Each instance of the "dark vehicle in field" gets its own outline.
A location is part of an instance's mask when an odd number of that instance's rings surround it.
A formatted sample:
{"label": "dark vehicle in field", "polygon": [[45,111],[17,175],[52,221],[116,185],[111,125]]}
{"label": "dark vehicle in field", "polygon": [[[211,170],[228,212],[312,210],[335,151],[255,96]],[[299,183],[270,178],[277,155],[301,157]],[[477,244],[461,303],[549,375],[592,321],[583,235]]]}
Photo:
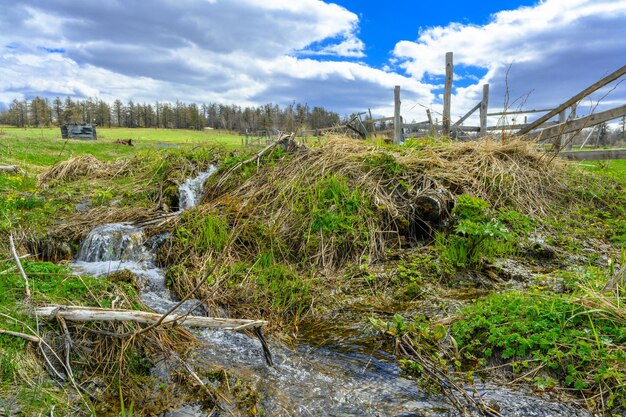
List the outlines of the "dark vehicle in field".
{"label": "dark vehicle in field", "polygon": [[62,138],[82,139],[93,140],[97,139],[96,126],[89,124],[66,124],[61,126]]}

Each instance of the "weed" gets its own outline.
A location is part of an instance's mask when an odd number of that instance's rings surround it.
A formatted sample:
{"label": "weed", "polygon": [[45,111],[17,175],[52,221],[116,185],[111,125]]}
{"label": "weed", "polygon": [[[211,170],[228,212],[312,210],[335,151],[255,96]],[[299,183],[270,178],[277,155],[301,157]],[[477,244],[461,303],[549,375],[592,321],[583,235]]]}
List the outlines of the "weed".
{"label": "weed", "polygon": [[518,372],[522,371],[530,377],[541,369],[547,370],[550,375],[533,377],[533,381],[539,389],[547,389],[557,384],[585,395],[590,393],[602,395],[609,409],[626,403],[626,394],[622,382],[626,374],[626,353],[623,348],[626,338],[625,328],[610,318],[601,309],[590,309],[569,295],[512,292],[500,295],[495,294],[463,309],[463,319],[453,324],[452,333],[464,358],[473,361],[477,359],[500,357],[515,364],[534,363],[535,371],[523,366],[512,367]]}
{"label": "weed", "polygon": [[405,171],[405,167],[404,167],[397,162],[393,155],[386,153],[377,153],[372,155],[365,158],[363,163],[369,168],[375,170],[380,170],[383,174],[385,176],[389,178],[395,178],[402,175]]}
{"label": "weed", "polygon": [[513,247],[510,241],[512,234],[496,219],[491,217],[488,203],[475,197],[462,195],[457,198],[457,203],[453,210],[454,234],[447,235],[442,232],[436,233],[435,244],[444,259],[448,260],[454,266],[464,268],[480,266],[483,260],[513,252]]}

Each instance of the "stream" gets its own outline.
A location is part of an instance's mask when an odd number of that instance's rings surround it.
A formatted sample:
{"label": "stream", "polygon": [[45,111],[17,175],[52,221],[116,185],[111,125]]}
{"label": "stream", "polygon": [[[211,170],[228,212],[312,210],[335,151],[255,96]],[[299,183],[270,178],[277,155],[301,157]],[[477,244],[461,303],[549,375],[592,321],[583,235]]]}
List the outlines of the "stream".
{"label": "stream", "polygon": [[[413,380],[404,377],[393,356],[381,349],[377,349],[366,325],[358,319],[347,317],[328,323],[316,323],[312,329],[304,329],[295,348],[290,348],[277,341],[268,340],[274,360],[273,368],[266,365],[259,341],[239,332],[215,330],[192,330],[195,336],[206,343],[195,350],[194,367],[224,368],[227,372],[251,383],[260,396],[262,408],[267,416],[453,416],[460,415],[445,398],[425,391]],[[82,243],[73,267],[75,273],[102,276],[121,270],[129,270],[136,275],[141,285],[140,296],[143,302],[154,311],[163,313],[177,303],[177,297],[166,289],[164,271],[156,266],[155,251],[165,236],[147,238],[143,230],[131,224],[116,223],[100,225],[91,230]],[[542,417],[589,416],[566,405],[541,398],[531,393],[525,393],[494,385],[477,385],[478,392],[487,403],[494,402],[503,416],[533,416]],[[179,188],[181,209],[189,209],[199,202],[204,181],[217,169],[212,168],[197,177],[186,181]],[[164,413],[162,417],[193,417],[206,416],[199,406],[192,404],[180,409]],[[194,314],[204,314],[195,300],[188,300],[178,309],[181,314],[195,308]],[[317,325],[326,330],[318,332]]]}

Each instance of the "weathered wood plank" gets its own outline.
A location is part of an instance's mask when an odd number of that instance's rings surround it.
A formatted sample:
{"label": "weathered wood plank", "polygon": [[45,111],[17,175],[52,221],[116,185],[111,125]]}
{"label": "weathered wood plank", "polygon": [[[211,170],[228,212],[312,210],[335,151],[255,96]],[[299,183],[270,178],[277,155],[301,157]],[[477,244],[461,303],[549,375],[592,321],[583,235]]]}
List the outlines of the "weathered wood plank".
{"label": "weathered wood plank", "polygon": [[451,129],[452,132],[480,132],[480,127],[478,126],[452,126]]}
{"label": "weathered wood plank", "polygon": [[[508,125],[492,126],[488,126],[487,129],[488,131],[509,130],[517,130],[524,127],[525,126],[527,126],[527,124],[521,124],[517,125]],[[554,126],[558,124],[559,123],[554,121],[552,122],[548,122],[542,125],[542,127],[547,127]]]}
{"label": "weathered wood plank", "polygon": [[428,120],[430,133],[433,134],[435,133],[435,127],[430,109],[426,109],[427,116]]}
{"label": "weathered wood plank", "polygon": [[[54,305],[42,307],[35,309],[35,314],[40,317],[53,318],[58,316],[71,321],[79,321],[83,322],[96,321],[129,321],[144,324],[155,324],[161,319],[162,314],[134,310],[112,309],[107,309],[91,307],[66,306],[62,305]],[[268,321],[258,320],[252,320],[221,318],[216,318],[193,316],[186,316],[176,313],[172,313],[163,320],[162,324],[173,324],[184,325],[192,327],[215,328],[226,330],[238,330],[246,328],[266,325]]]}
{"label": "weathered wood plank", "polygon": [[617,118],[626,116],[626,105],[623,106],[596,113],[583,117],[562,123],[556,125],[527,135],[527,138],[532,139],[547,139],[559,135],[578,131],[584,128],[593,126]]}
{"label": "weathered wood plank", "polygon": [[445,58],[445,66],[446,64],[445,73],[446,73],[445,80],[443,104],[442,136],[449,136],[450,132],[451,102],[451,97],[453,78],[453,52],[447,52]]}
{"label": "weathered wood plank", "polygon": [[507,115],[524,114],[531,113],[548,112],[552,110],[553,109],[535,109],[533,110],[526,110],[508,111],[489,113],[488,112],[487,116],[502,116]]}
{"label": "weathered wood plank", "polygon": [[622,159],[626,159],[626,149],[611,149],[607,150],[579,151],[565,151],[558,153],[561,157],[574,160],[607,160]]}
{"label": "weathered wood plank", "polygon": [[519,131],[517,134],[522,135],[527,133],[533,130],[551,118],[558,114],[563,110],[575,104],[585,97],[601,88],[611,82],[619,78],[626,73],[626,64],[617,70],[598,81],[572,97],[546,114]]}
{"label": "weathered wood plank", "polygon": [[483,84],[483,95],[482,100],[480,104],[480,136],[486,135],[487,131],[487,114],[488,110],[489,90],[489,84]]}
{"label": "weathered wood plank", "polygon": [[367,119],[362,122],[364,123],[370,124],[380,122],[390,121],[394,120],[395,116],[391,116],[393,117],[387,117],[375,119]]}
{"label": "weathered wood plank", "polygon": [[0,165],[0,171],[7,172],[17,172],[19,171],[19,167],[14,165]]}
{"label": "weathered wood plank", "polygon": [[400,98],[400,86],[395,86],[394,91],[394,144],[400,144],[402,141],[402,122],[400,112],[401,101]]}
{"label": "weathered wood plank", "polygon": [[480,102],[471,109],[463,116],[456,122],[452,125],[452,127],[459,126],[477,110],[481,107],[482,102]]}

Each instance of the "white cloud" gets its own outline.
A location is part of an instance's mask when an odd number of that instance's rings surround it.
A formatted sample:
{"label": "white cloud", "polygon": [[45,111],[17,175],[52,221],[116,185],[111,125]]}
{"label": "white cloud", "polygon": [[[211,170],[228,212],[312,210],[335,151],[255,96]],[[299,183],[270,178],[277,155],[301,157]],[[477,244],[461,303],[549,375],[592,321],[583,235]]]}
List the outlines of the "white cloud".
{"label": "white cloud", "polygon": [[[390,61],[379,70],[359,61],[365,58],[366,46],[359,37],[359,17],[341,6],[317,0],[155,0],[149,3],[138,0],[86,2],[59,0],[0,1],[0,103],[23,97],[67,95],[141,101],[182,101],[235,103],[244,106],[270,102],[286,104],[294,100],[324,106],[343,114],[371,108],[374,113],[388,115],[392,113],[393,85],[402,85],[403,114],[406,120],[424,120],[424,105],[440,112],[444,52],[455,51],[456,83],[452,112],[457,118],[479,101],[484,81],[492,84],[491,107],[497,107],[503,102],[505,72],[510,62],[509,91],[513,100],[533,90],[527,105],[554,105],[623,63],[626,49],[626,2],[605,0],[546,0],[535,6],[499,12],[485,26],[453,24],[423,30],[416,41],[398,41]],[[617,89],[604,104],[621,100]]]}
{"label": "white cloud", "polygon": [[[13,16],[0,22],[5,31],[0,32],[0,69],[9,76],[0,78],[0,92],[12,91],[20,94],[2,94],[0,98],[67,95],[141,101],[182,101],[235,103],[244,106],[271,102],[287,104],[295,100],[345,113],[391,104],[393,84],[403,85],[408,96],[432,100],[429,88],[409,77],[383,71],[347,59],[363,57],[365,45],[358,37],[358,16],[340,6],[316,0],[265,0],[215,0],[211,2],[192,0],[173,2],[163,0],[152,2],[150,7],[139,1],[107,1],[87,4],[57,0],[32,0],[16,5],[0,0],[0,9],[10,9]],[[302,58],[302,51],[316,44],[320,59]],[[323,55],[331,55],[341,60],[325,61]],[[1,48],[10,43],[18,48]]]}
{"label": "white cloud", "polygon": [[[557,105],[600,78],[625,64],[626,42],[626,2],[622,0],[545,0],[533,7],[522,7],[516,10],[504,11],[494,14],[488,24],[481,26],[453,23],[444,27],[434,27],[422,31],[416,41],[399,41],[392,54],[399,60],[398,65],[414,78],[420,80],[445,73],[444,56],[446,51],[453,51],[456,68],[466,71],[478,70],[484,74],[476,84],[456,89],[453,101],[453,113],[460,116],[480,99],[483,83],[491,83],[490,105],[495,108],[504,106],[507,71],[510,67],[508,78],[508,92],[511,100],[527,98],[525,107],[548,107]],[[625,88],[619,88],[602,104],[609,105],[611,100],[623,102],[626,98]]]}

